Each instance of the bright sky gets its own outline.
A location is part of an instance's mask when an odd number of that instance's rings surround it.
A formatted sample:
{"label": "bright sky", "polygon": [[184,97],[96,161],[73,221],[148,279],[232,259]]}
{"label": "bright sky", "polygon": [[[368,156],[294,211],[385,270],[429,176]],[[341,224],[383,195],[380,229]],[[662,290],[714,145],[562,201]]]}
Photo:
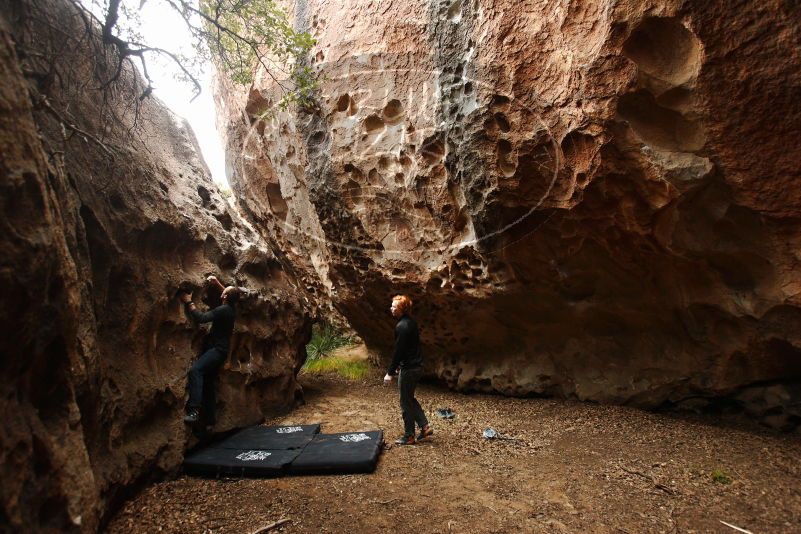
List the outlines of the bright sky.
{"label": "bright sky", "polygon": [[[152,66],[147,67],[156,88],[154,94],[159,98],[175,113],[188,121],[196,135],[204,158],[211,171],[214,181],[227,188],[228,184],[225,172],[225,162],[221,139],[215,124],[215,107],[212,95],[211,80],[213,65],[206,65],[201,79],[202,94],[190,103],[193,93],[193,86],[175,79],[177,71],[174,65],[166,62],[152,62]],[[149,0],[140,11],[142,21],[141,32],[147,43],[172,51],[179,50],[187,56],[193,55],[191,37],[182,18],[164,3],[154,0]]]}
{"label": "bright sky", "polygon": [[[203,157],[210,169],[215,182],[225,188],[229,187],[225,173],[225,162],[221,139],[215,125],[215,110],[211,86],[212,65],[205,66],[203,73],[199,80],[202,86],[202,93],[192,103],[193,85],[176,79],[179,70],[174,62],[160,61],[151,55],[148,59],[148,71],[155,87],[154,94],[168,106],[174,113],[186,119],[194,131],[199,143]],[[141,25],[137,28],[145,44],[190,56],[194,55],[191,36],[182,18],[164,2],[159,0],[147,0],[139,11]],[[104,8],[102,0],[81,0],[98,16],[103,19]],[[141,0],[123,0],[124,6],[132,10],[139,8]]]}

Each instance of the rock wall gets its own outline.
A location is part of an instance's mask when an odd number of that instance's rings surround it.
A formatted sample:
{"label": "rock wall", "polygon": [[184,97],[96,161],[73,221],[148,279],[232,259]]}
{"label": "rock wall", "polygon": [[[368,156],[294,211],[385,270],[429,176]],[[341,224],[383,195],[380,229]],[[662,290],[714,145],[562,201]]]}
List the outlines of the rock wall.
{"label": "rock wall", "polygon": [[376,353],[386,354],[393,338],[388,299],[403,291],[414,297],[430,371],[455,388],[518,395],[541,394],[652,407],[668,404],[701,407],[713,399],[728,400],[780,425],[793,423],[801,396],[801,314],[799,152],[794,142],[801,128],[798,87],[801,82],[801,7],[791,2],[524,0],[415,0],[396,2],[297,0],[292,7],[297,27],[309,30],[318,41],[308,60],[322,76],[315,106],[285,111],[275,107],[282,90],[265,75],[246,93],[221,84],[218,96],[235,190],[253,223],[298,259],[308,287],[328,297]]}
{"label": "rock wall", "polygon": [[0,193],[3,209],[0,219],[0,283],[3,287],[0,314],[0,408],[5,414],[0,429],[0,532],[96,532],[113,506],[143,484],[176,471],[186,448],[197,441],[181,419],[186,398],[185,375],[204,334],[188,321],[175,294],[179,288],[192,289],[211,306],[220,296],[201,291],[205,276],[212,274],[249,290],[241,303],[230,356],[220,377],[217,431],[256,423],[269,414],[292,407],[302,393],[295,376],[304,358],[311,322],[308,310],[282,260],[220,196],[199,153],[191,130],[154,98],[138,99],[145,86],[127,63],[119,80],[100,90],[102,83],[115,75],[116,58],[86,26],[86,16],[66,1],[2,2],[0,12]]}

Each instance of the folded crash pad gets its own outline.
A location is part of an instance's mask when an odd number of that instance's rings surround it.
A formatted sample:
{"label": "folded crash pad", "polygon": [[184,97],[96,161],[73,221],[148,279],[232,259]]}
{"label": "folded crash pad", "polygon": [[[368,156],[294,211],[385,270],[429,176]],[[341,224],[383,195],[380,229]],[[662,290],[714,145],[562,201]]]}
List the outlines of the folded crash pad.
{"label": "folded crash pad", "polygon": [[186,456],[183,464],[185,473],[206,476],[235,476],[274,477],[283,475],[289,464],[300,454],[300,449],[283,450],[206,448]]}
{"label": "folded crash pad", "polygon": [[300,449],[306,446],[320,431],[320,424],[311,425],[279,426],[257,426],[246,428],[211,446],[215,448],[245,450],[281,450]]}
{"label": "folded crash pad", "polygon": [[373,431],[330,434],[316,434],[312,440],[288,466],[288,474],[328,474],[367,473],[375,470],[383,441],[383,431]]}
{"label": "folded crash pad", "polygon": [[383,441],[383,431],[356,432],[333,434],[319,434],[320,424],[295,426],[273,427],[258,426],[245,429],[221,441],[189,454],[184,461],[184,471],[188,474],[207,476],[233,476],[274,477],[286,474],[328,474],[367,473],[375,470]]}

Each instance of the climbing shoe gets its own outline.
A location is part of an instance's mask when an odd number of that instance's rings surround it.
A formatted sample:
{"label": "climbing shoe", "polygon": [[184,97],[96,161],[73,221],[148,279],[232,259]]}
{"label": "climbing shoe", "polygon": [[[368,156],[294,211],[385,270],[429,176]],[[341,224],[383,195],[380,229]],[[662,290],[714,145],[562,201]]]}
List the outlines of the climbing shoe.
{"label": "climbing shoe", "polygon": [[184,423],[193,424],[199,421],[200,415],[197,409],[189,409],[187,413],[183,419]]}
{"label": "climbing shoe", "polygon": [[431,425],[427,425],[421,429],[419,433],[416,437],[416,441],[420,441],[433,435],[433,429],[429,426]]}
{"label": "climbing shoe", "polygon": [[393,442],[397,445],[414,445],[416,442],[414,436],[403,436],[397,439]]}

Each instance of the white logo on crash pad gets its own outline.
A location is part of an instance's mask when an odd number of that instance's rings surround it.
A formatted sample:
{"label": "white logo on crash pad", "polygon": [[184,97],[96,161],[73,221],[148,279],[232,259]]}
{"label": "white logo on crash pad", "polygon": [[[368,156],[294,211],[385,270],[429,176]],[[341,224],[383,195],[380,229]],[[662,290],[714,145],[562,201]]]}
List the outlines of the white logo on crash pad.
{"label": "white logo on crash pad", "polygon": [[344,435],[339,437],[340,440],[344,442],[358,442],[371,439],[369,436],[363,433],[356,434],[350,434]]}
{"label": "white logo on crash pad", "polygon": [[284,434],[298,432],[302,431],[302,427],[298,426],[292,426],[288,427],[276,428],[276,432],[280,434]]}
{"label": "white logo on crash pad", "polygon": [[248,451],[238,454],[236,458],[243,461],[251,461],[264,460],[272,454],[266,451]]}

